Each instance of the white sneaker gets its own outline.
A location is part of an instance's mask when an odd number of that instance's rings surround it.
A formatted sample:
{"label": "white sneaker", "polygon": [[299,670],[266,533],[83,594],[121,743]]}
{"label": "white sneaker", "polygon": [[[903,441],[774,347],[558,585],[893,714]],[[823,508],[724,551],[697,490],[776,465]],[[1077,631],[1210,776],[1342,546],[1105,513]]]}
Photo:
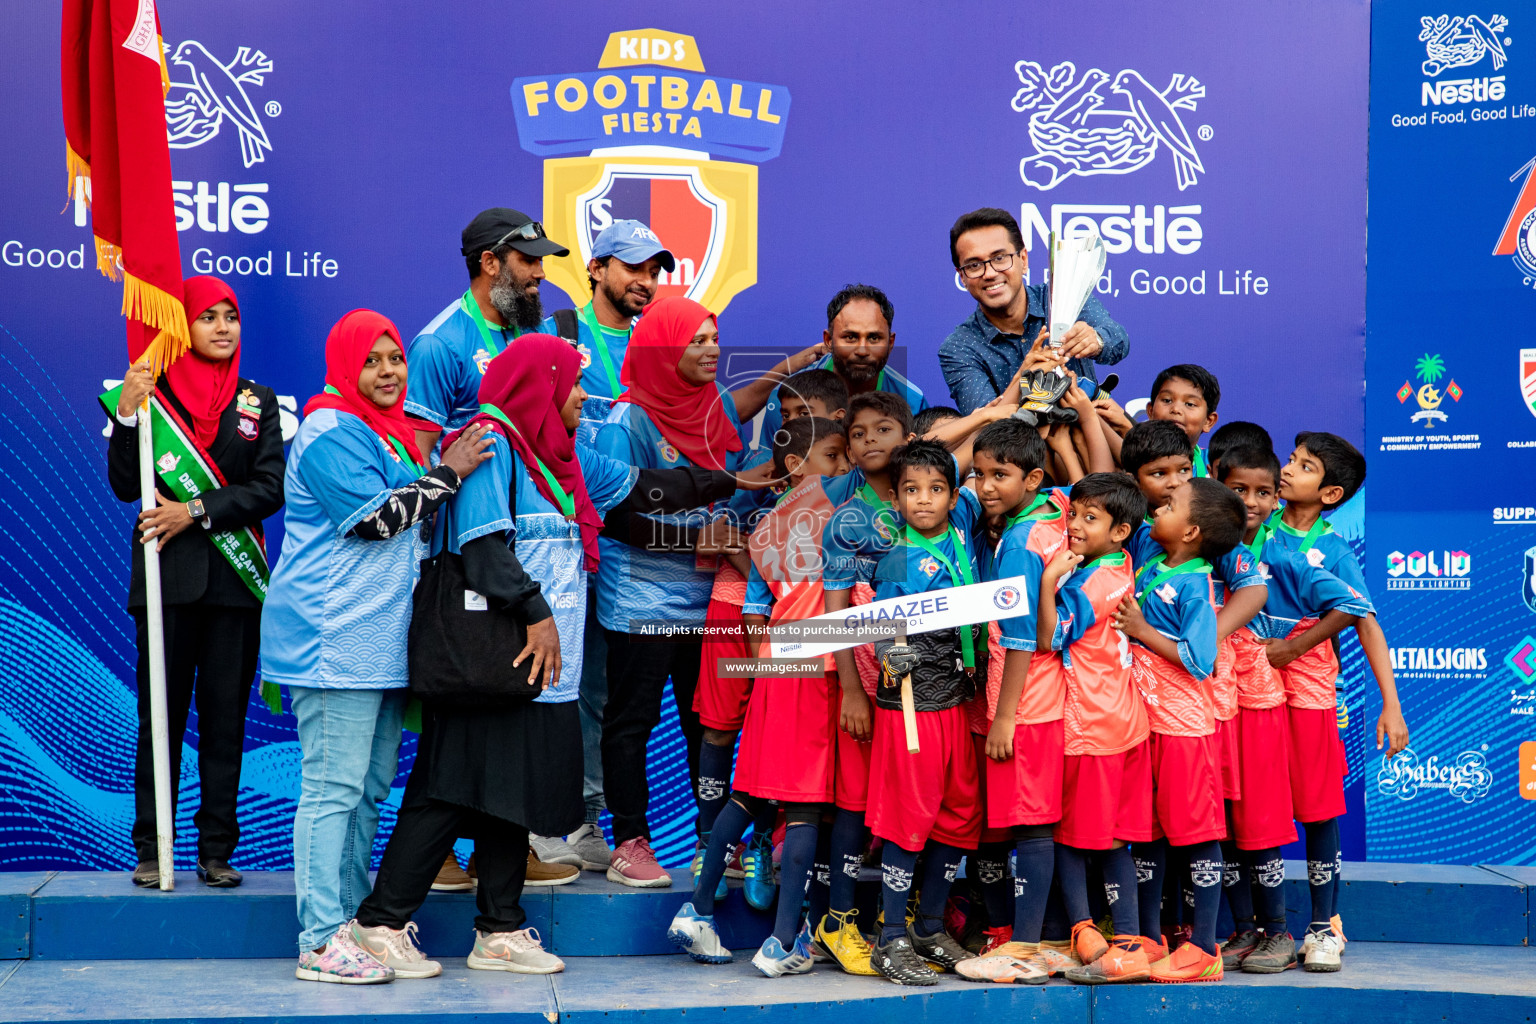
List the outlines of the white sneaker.
{"label": "white sneaker", "polygon": [[538,836],[530,833],[529,842],[541,861],[547,864],[569,865],[579,868],[582,864],[581,854],[563,838]]}
{"label": "white sneaker", "polygon": [[381,964],[392,969],[397,979],[417,979],[439,976],[442,971],[441,963],[427,959],[416,944],[417,925],[413,920],[400,930],[391,929],[386,926],[364,927],[354,920],[350,926],[352,936],[355,942]]}
{"label": "white sneaker", "polygon": [[567,841],[576,851],[581,859],[581,866],[584,870],[606,872],[611,862],[612,852],[599,825],[590,822],[584,824],[574,833],[567,837]]}
{"label": "white sneaker", "polygon": [[566,965],[560,958],[544,950],[537,932],[533,927],[511,932],[484,933],[476,929],[474,946],[466,961],[468,968],[480,970],[499,970],[527,974],[550,974],[563,971]]}
{"label": "white sneaker", "polygon": [[1309,972],[1338,972],[1341,968],[1341,961],[1346,939],[1335,931],[1309,934],[1308,938],[1313,940],[1304,957],[1305,970]]}
{"label": "white sneaker", "polygon": [[696,962],[710,964],[723,964],[732,962],[732,954],[722,943],[715,928],[712,915],[699,915],[691,903],[683,904],[669,926],[667,938]]}

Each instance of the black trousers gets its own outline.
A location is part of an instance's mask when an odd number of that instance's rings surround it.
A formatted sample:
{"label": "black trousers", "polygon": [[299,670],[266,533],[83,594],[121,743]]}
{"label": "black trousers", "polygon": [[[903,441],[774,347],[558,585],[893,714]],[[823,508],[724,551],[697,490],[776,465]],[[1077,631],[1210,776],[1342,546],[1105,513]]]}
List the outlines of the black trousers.
{"label": "black trousers", "polygon": [[604,713],[601,747],[605,796],[612,820],[615,845],[640,836],[650,838],[646,815],[649,796],[646,759],[647,743],[660,720],[663,691],[668,677],[672,679],[680,726],[685,740],[691,788],[696,793],[699,769],[698,758],[703,728],[692,706],[701,663],[702,638],[694,636],[663,640],[648,636],[607,630],[608,698]]}
{"label": "black trousers", "polygon": [[[176,800],[184,736],[194,695],[198,714],[197,752],[202,799],[193,820],[198,833],[198,859],[230,859],[239,838],[237,807],[247,710],[259,651],[260,610],[192,605],[166,605],[163,616],[168,728],[173,809]],[[139,727],[135,767],[135,819],[130,835],[139,861],[155,861],[157,854],[148,654],[147,617],[141,609],[134,613],[138,645],[137,682]]]}
{"label": "black trousers", "polygon": [[412,770],[395,826],[383,854],[373,890],[358,908],[357,919],[364,927],[404,928],[419,909],[456,838],[473,835],[478,882],[476,928],[485,933],[521,930],[527,917],[519,902],[525,883],[529,843],[529,830],[512,822],[426,796],[426,783]]}

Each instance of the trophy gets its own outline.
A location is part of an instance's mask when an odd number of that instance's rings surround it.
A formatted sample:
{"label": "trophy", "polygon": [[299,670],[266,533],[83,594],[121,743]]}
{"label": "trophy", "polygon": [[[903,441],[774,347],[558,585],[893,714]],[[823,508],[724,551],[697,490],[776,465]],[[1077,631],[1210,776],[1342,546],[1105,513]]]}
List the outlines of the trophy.
{"label": "trophy", "polygon": [[[1088,298],[1103,274],[1106,254],[1101,238],[1094,231],[1064,239],[1053,232],[1049,236],[1049,278],[1048,345],[1059,349],[1065,335],[1078,318]],[[1077,418],[1075,411],[1059,407],[1060,400],[1072,381],[1061,368],[1050,370],[1035,370],[1025,376],[1023,382],[1024,392],[1018,417],[1031,425],[1075,422]]]}

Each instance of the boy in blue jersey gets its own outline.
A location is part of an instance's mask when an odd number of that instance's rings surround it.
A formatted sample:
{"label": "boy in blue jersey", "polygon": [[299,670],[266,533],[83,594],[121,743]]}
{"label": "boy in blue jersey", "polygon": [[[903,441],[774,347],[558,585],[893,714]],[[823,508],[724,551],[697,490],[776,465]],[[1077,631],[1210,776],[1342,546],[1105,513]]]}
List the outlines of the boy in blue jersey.
{"label": "boy in blue jersey", "polygon": [[1195,364],[1178,364],[1164,370],[1155,378],[1147,411],[1148,421],[1159,420],[1175,423],[1185,432],[1192,448],[1193,475],[1198,478],[1210,476],[1206,457],[1199,445],[1200,437],[1215,425],[1220,397],[1220,388],[1216,377],[1203,367]]}
{"label": "boy in blue jersey", "polygon": [[[1222,946],[1224,968],[1259,974],[1277,974],[1296,964],[1296,945],[1288,930],[1283,890],[1284,868],[1279,847],[1296,840],[1289,769],[1290,733],[1284,681],[1266,657],[1266,645],[1298,634],[1292,644],[1301,654],[1327,642],[1370,610],[1369,602],[1332,574],[1274,541],[1271,517],[1279,505],[1280,466],[1270,447],[1226,447],[1216,464],[1222,483],[1239,496],[1247,511],[1243,543],[1258,560],[1267,580],[1268,597],[1263,612],[1232,636],[1238,707],[1240,798],[1230,804],[1231,835],[1224,889],[1231,907],[1236,930]],[[1255,891],[1263,903],[1256,918],[1253,898]]]}
{"label": "boy in blue jersey", "polygon": [[[1318,645],[1301,655],[1298,636],[1270,643],[1267,653],[1270,664],[1281,671],[1286,690],[1291,734],[1290,768],[1295,816],[1306,829],[1309,879],[1312,883],[1312,919],[1301,950],[1307,971],[1323,972],[1339,971],[1345,942],[1337,907],[1338,877],[1341,862],[1337,816],[1344,812],[1343,780],[1345,765],[1336,707],[1338,662],[1332,645]],[[1287,504],[1270,539],[1304,556],[1309,563],[1328,570],[1361,595],[1369,597],[1362,572],[1346,540],[1333,531],[1323,514],[1340,506],[1357,492],[1365,477],[1365,458],[1348,441],[1328,432],[1302,432],[1281,474],[1279,496]],[[1389,758],[1410,742],[1396,690],[1386,640],[1373,613],[1358,620],[1356,630],[1382,696],[1383,708],[1376,729],[1378,750],[1390,739]]]}
{"label": "boy in blue jersey", "polygon": [[[1153,779],[1155,833],[1150,841],[1136,845],[1141,926],[1153,981],[1192,982],[1220,980],[1223,974],[1215,933],[1223,861],[1219,842],[1226,830],[1223,802],[1222,752],[1217,739],[1215,677],[1218,651],[1213,564],[1239,543],[1245,518],[1243,506],[1233,493],[1213,480],[1200,479],[1181,484],[1155,512],[1152,527],[1133,536],[1130,551],[1135,569],[1135,592],[1121,602],[1115,625],[1133,641],[1133,677],[1145,704],[1151,733],[1149,747]],[[1188,870],[1194,899],[1190,939],[1171,953],[1152,937],[1161,933],[1160,905],[1170,845],[1177,850],[1180,874]]]}

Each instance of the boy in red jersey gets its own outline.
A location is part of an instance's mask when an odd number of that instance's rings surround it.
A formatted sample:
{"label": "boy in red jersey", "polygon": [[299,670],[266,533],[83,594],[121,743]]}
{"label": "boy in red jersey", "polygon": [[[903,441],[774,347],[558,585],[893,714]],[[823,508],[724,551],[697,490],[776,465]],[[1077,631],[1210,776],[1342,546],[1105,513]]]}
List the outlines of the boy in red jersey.
{"label": "boy in red jersey", "polygon": [[[1148,733],[1147,714],[1132,684],[1130,644],[1113,622],[1116,609],[1133,588],[1131,568],[1123,545],[1146,512],[1146,502],[1130,477],[1108,473],[1087,475],[1072,488],[1067,526],[1068,546],[1055,555],[1042,572],[1037,623],[1037,651],[1060,650],[1065,676],[1063,727],[1064,756],[1062,816],[1055,830],[1057,877],[1072,926],[1073,946],[1083,965],[1066,971],[1067,979],[1086,984],[1147,980],[1150,969],[1138,930],[1136,874],[1128,842],[1152,839],[1150,770],[1145,743]],[[1097,851],[1115,929],[1116,943],[1108,945],[1092,924],[1087,891],[1088,858]]]}

